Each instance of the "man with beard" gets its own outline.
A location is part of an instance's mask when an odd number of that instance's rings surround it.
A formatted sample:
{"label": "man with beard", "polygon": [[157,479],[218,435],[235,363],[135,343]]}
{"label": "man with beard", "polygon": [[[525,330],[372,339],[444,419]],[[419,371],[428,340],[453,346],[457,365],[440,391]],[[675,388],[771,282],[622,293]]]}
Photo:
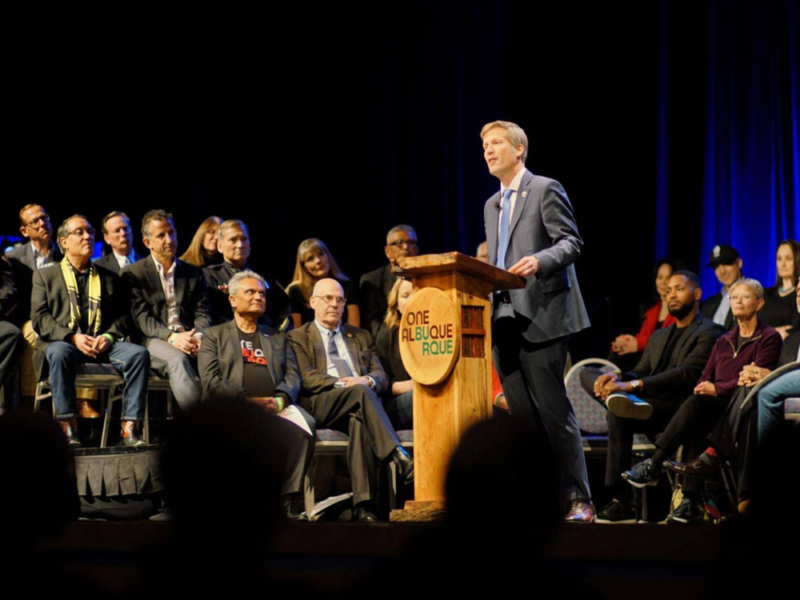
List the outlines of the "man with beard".
{"label": "man with beard", "polygon": [[614,373],[601,375],[592,381],[590,372],[584,371],[581,378],[585,388],[603,400],[608,408],[609,439],[605,485],[613,492],[613,500],[598,515],[598,522],[616,522],[629,521],[634,518],[632,503],[631,489],[621,477],[621,473],[631,466],[634,433],[644,433],[652,439],[664,429],[688,395],[690,395],[706,364],[716,340],[724,331],[698,312],[702,293],[697,276],[689,271],[677,271],[669,278],[667,299],[669,312],[676,319],[676,323],[653,334],[644,351],[643,356],[634,370],[619,377]]}

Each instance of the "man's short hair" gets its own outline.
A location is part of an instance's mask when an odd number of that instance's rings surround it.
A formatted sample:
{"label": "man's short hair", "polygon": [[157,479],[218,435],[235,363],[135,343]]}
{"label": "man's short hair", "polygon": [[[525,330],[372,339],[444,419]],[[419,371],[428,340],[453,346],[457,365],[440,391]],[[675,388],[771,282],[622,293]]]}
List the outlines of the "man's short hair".
{"label": "man's short hair", "polygon": [[520,145],[523,145],[523,153],[521,159],[523,164],[525,163],[528,155],[528,139],[523,129],[513,122],[497,120],[486,124],[481,130],[480,136],[482,140],[486,133],[493,128],[501,128],[505,130],[507,138],[514,148]]}
{"label": "man's short hair", "polygon": [[108,233],[106,226],[107,221],[113,218],[117,217],[121,217],[127,221],[130,226],[130,219],[127,214],[121,211],[112,211],[103,218],[101,226],[101,230],[104,235]]}
{"label": "man's short hair", "polygon": [[60,249],[64,250],[64,246],[62,246],[60,241],[62,238],[66,238],[69,234],[69,230],[68,225],[69,221],[76,218],[80,218],[84,219],[88,223],[89,223],[88,219],[84,215],[80,214],[74,214],[63,221],[59,226],[57,232],[57,242]]}
{"label": "man's short hair", "polygon": [[671,276],[683,276],[696,288],[700,288],[700,281],[698,276],[694,272],[687,270],[678,270],[673,272]]}
{"label": "man's short hair", "polygon": [[259,281],[266,291],[267,285],[263,277],[251,270],[244,270],[235,274],[228,282],[228,294],[233,296],[237,294],[243,280],[248,279],[255,279]]}
{"label": "man's short hair", "polygon": [[400,224],[395,226],[391,228],[387,234],[387,239],[386,243],[389,244],[389,239],[393,234],[401,232],[406,232],[416,240],[418,240],[418,238],[415,230],[412,226],[404,224]]}
{"label": "man's short hair", "polygon": [[228,230],[234,228],[240,229],[246,233],[248,237],[250,237],[248,228],[244,222],[240,220],[236,219],[230,219],[222,222],[218,229],[218,238],[221,239],[224,237],[224,233]]}
{"label": "man's short hair", "polygon": [[23,216],[26,211],[34,207],[39,206],[44,210],[44,207],[37,203],[29,203],[22,207],[19,212],[18,215],[19,222],[21,227],[27,226]]}
{"label": "man's short hair", "polygon": [[742,286],[748,286],[758,299],[764,299],[764,288],[760,282],[752,278],[743,278],[735,284],[730,290],[729,293],[732,293],[735,288]]}
{"label": "man's short hair", "polygon": [[146,213],[142,219],[142,236],[149,239],[149,225],[151,221],[162,220],[171,221],[174,227],[174,220],[172,214],[162,209],[155,209]]}

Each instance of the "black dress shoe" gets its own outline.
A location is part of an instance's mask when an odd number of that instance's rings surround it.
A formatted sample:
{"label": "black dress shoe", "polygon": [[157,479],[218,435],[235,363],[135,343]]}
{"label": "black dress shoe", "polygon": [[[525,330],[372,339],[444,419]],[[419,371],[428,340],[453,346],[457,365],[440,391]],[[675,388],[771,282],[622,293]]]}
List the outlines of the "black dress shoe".
{"label": "black dress shoe", "polygon": [[302,494],[287,494],[282,497],[282,510],[284,518],[288,521],[293,522],[307,522],[308,518],[301,507],[303,503],[303,498]]}
{"label": "black dress shoe", "polygon": [[665,467],[677,473],[688,476],[701,478],[712,477],[719,473],[719,463],[715,464],[702,460],[699,456],[686,462],[679,462],[668,460],[664,463]]}
{"label": "black dress shoe", "polygon": [[371,512],[370,507],[360,505],[355,508],[353,515],[353,519],[358,522],[377,522],[378,520],[375,514]]}
{"label": "black dress shoe", "polygon": [[413,481],[414,477],[414,467],[413,460],[406,450],[402,446],[398,446],[392,451],[391,458],[396,465],[399,473],[406,483]]}

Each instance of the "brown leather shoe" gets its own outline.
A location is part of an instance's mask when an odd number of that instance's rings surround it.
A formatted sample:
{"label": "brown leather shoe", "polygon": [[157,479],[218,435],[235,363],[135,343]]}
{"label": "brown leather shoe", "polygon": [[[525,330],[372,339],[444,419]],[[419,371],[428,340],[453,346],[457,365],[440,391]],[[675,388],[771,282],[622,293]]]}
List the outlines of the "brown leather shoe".
{"label": "brown leather shoe", "polygon": [[664,466],[669,469],[677,473],[688,476],[702,478],[714,476],[719,473],[719,464],[712,464],[702,460],[699,456],[684,463],[669,460],[665,461]]}
{"label": "brown leather shoe", "polygon": [[79,417],[87,419],[97,419],[101,417],[101,416],[94,408],[89,400],[80,400],[79,398],[76,402]]}
{"label": "brown leather shoe", "polygon": [[576,499],[571,502],[570,509],[565,518],[565,522],[584,523],[591,523],[595,521],[596,515],[596,510],[591,500],[587,499]]}
{"label": "brown leather shoe", "polygon": [[129,447],[138,447],[146,445],[146,442],[139,437],[136,431],[136,421],[122,421],[121,425],[122,445]]}
{"label": "brown leather shoe", "polygon": [[66,438],[69,447],[80,447],[81,444],[77,435],[77,419],[58,420],[60,427]]}

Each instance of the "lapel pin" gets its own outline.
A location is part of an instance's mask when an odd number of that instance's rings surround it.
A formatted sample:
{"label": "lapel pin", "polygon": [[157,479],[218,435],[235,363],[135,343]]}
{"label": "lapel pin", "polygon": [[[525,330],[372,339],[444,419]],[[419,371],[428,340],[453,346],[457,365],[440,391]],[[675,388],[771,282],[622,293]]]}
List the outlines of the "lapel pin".
{"label": "lapel pin", "polygon": [[528,193],[527,189],[526,191],[523,191],[522,196],[523,200],[524,199],[527,197]]}
{"label": "lapel pin", "polygon": [[354,337],[353,336],[353,334],[351,333],[347,333],[347,337],[350,338]]}

